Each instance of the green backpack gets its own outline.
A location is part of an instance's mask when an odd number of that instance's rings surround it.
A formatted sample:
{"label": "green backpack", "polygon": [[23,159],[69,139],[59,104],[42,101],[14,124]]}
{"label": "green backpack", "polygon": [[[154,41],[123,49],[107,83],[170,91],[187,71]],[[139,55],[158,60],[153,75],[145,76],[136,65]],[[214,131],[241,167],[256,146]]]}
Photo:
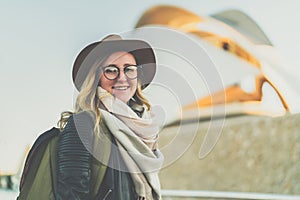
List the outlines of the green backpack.
{"label": "green backpack", "polygon": [[[55,200],[56,189],[57,183],[56,171],[57,167],[57,153],[56,148],[60,133],[60,129],[54,127],[53,128],[45,132],[39,136],[30,150],[27,156],[24,167],[19,189],[20,193],[16,200]],[[91,178],[90,199],[94,199],[96,197],[99,190],[106,170],[106,166],[101,164],[98,160],[94,158],[91,165]],[[109,159],[110,151],[110,145],[100,148],[105,151],[104,153],[107,161]]]}
{"label": "green backpack", "polygon": [[58,128],[52,128],[39,136],[30,150],[27,156],[24,167],[20,184],[20,192],[17,200],[27,200],[44,199],[55,200],[56,178],[56,146],[60,132]]}

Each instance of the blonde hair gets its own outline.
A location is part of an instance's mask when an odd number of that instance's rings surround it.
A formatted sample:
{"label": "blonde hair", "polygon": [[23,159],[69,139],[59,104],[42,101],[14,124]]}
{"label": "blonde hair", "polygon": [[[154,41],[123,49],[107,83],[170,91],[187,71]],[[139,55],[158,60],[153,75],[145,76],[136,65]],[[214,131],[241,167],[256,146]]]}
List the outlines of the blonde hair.
{"label": "blonde hair", "polygon": [[[74,112],[66,111],[65,111],[61,113],[61,117],[57,124],[60,130],[62,131],[65,126],[66,125],[69,118],[72,114],[87,111],[95,120],[96,121],[94,129],[95,133],[99,133],[100,129],[99,125],[101,121],[101,114],[98,108],[100,107],[100,100],[97,96],[96,94],[97,88],[99,81],[99,79],[97,71],[97,66],[101,66],[97,63],[95,63],[91,68],[91,69],[85,80],[82,85],[81,89],[77,97],[74,109]],[[143,94],[142,91],[142,84],[141,86],[139,79],[138,81],[137,88],[135,93],[133,97],[137,103],[141,105],[145,105],[147,107],[147,111],[151,109],[151,106],[149,102]]]}

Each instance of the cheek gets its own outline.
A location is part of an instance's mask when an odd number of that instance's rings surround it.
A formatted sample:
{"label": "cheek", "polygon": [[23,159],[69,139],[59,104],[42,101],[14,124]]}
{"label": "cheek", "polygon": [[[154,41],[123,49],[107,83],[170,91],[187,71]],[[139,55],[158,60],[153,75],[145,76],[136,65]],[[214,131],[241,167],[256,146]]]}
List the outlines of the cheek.
{"label": "cheek", "polygon": [[137,81],[135,80],[136,81],[132,81],[131,84],[131,95],[133,96],[135,93],[137,89]]}
{"label": "cheek", "polygon": [[135,80],[131,80],[130,83],[131,86],[133,90],[136,90],[137,88],[137,79],[133,79]]}
{"label": "cheek", "polygon": [[101,87],[109,92],[111,91],[111,86],[112,88],[111,81],[107,80],[102,74],[100,77],[99,83]]}

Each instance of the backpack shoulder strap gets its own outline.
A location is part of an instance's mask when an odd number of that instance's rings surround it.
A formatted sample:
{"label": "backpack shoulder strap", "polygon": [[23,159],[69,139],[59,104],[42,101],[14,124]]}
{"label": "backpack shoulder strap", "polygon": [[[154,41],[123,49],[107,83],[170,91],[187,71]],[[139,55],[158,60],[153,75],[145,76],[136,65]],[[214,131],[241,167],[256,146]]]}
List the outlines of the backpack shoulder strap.
{"label": "backpack shoulder strap", "polygon": [[[90,199],[98,199],[96,198],[99,194],[99,193],[106,171],[111,152],[111,147],[112,141],[111,134],[103,121],[100,122],[101,132],[101,137],[95,137],[94,141],[93,156],[94,154],[91,165],[92,167],[91,174],[90,195]],[[95,156],[98,155],[99,157]]]}

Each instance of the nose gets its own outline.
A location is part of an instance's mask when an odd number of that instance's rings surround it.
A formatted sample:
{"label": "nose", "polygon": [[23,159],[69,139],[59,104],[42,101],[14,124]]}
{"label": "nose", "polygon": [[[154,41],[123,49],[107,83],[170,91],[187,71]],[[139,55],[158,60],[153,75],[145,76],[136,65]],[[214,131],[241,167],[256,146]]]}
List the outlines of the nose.
{"label": "nose", "polygon": [[121,69],[119,73],[119,75],[117,80],[120,81],[127,81],[127,77],[126,76],[123,69]]}

